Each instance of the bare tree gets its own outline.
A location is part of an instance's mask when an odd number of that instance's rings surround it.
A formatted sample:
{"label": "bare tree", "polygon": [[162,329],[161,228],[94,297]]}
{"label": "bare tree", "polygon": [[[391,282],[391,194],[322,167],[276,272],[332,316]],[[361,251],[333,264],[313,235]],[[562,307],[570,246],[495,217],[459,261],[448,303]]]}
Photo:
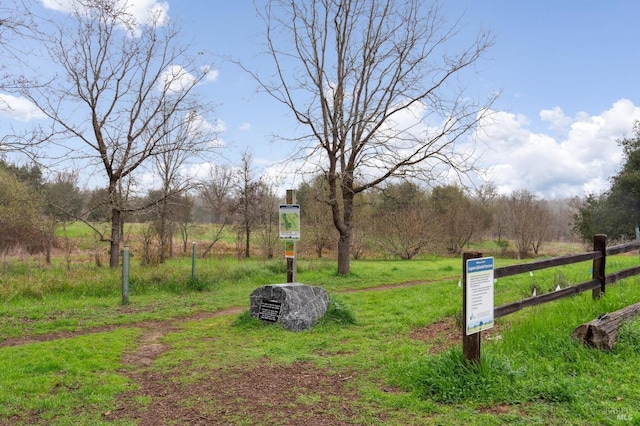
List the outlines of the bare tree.
{"label": "bare tree", "polygon": [[163,124],[162,145],[165,147],[159,150],[159,154],[154,157],[155,171],[160,180],[160,190],[158,199],[154,203],[157,207],[157,224],[156,229],[159,239],[159,262],[163,263],[172,241],[174,228],[170,213],[177,210],[173,206],[179,202],[180,195],[194,186],[188,177],[181,173],[191,158],[206,155],[214,146],[212,142],[213,135],[211,129],[205,125],[202,117],[193,110],[184,116],[170,115]]}
{"label": "bare tree", "polygon": [[523,258],[527,256],[531,248],[537,253],[542,242],[547,240],[547,232],[549,228],[549,215],[548,210],[543,200],[526,190],[516,191],[509,196],[506,201],[507,212],[506,217],[508,230],[515,242],[519,257]]}
{"label": "bare tree", "polygon": [[211,214],[211,221],[218,226],[215,228],[212,240],[202,254],[203,258],[207,256],[214,246],[222,237],[225,227],[231,223],[231,194],[235,181],[235,177],[232,170],[225,166],[215,166],[210,169],[208,178],[199,184],[199,192],[201,197],[205,202]]}
{"label": "bare tree", "polygon": [[531,247],[536,255],[538,255],[542,244],[548,241],[552,230],[552,215],[549,204],[546,200],[537,200],[533,207],[535,212],[533,217],[533,221],[530,225],[532,229],[532,243]]}
{"label": "bare tree", "polygon": [[182,241],[182,252],[186,254],[190,233],[190,232],[194,226],[192,215],[194,206],[194,197],[188,193],[184,193],[175,200],[172,206],[173,214],[173,218],[179,231]]}
{"label": "bare tree", "polygon": [[281,200],[276,194],[273,184],[269,185],[264,181],[260,181],[257,190],[256,197],[258,202],[257,207],[258,232],[259,238],[264,254],[267,259],[273,259],[277,244],[279,241],[279,228],[278,207]]}
{"label": "bare tree", "polygon": [[473,199],[466,194],[462,188],[453,185],[434,187],[431,196],[432,207],[439,223],[441,232],[441,240],[449,253],[459,254],[464,246],[470,242],[474,236],[479,235],[490,226],[489,214],[478,201]]}
{"label": "bare tree", "polygon": [[80,215],[83,207],[83,199],[78,184],[78,172],[57,172],[52,182],[45,183],[45,199],[46,203],[45,212],[49,226],[49,232],[46,233],[48,246],[46,252],[46,261],[48,265],[51,261],[51,253],[55,239],[55,231],[58,224],[62,224],[65,240],[65,252],[67,263],[67,268],[70,269],[70,263],[71,245],[67,232],[66,223],[71,219]]}
{"label": "bare tree", "polygon": [[305,234],[305,239],[311,240],[314,246],[318,258],[322,258],[323,251],[330,241],[333,241],[335,231],[331,219],[331,212],[330,205],[328,201],[328,188],[325,181],[320,177],[315,177],[312,182],[300,185],[297,191],[297,200],[301,207],[304,216]]}
{"label": "bare tree", "polygon": [[242,156],[240,168],[238,170],[238,178],[236,183],[234,212],[235,214],[239,240],[244,236],[244,256],[248,258],[250,254],[251,234],[260,221],[260,192],[262,188],[262,182],[255,175],[251,165],[252,159],[252,154],[246,150]]}
{"label": "bare tree", "polygon": [[[19,70],[22,66],[29,67],[29,53],[28,47],[30,43],[37,34],[37,26],[32,14],[29,0],[5,0],[0,5],[0,56],[3,60],[0,64],[0,90],[5,91],[15,90],[25,83],[23,75]],[[8,105],[0,98],[0,109],[8,109]]]}
{"label": "bare tree", "polygon": [[404,259],[411,259],[428,249],[435,249],[443,240],[440,236],[442,232],[435,213],[426,193],[413,183],[405,182],[399,184],[389,184],[380,192],[377,208],[377,212],[374,220],[379,243],[386,252]]}
{"label": "bare tree", "polygon": [[418,176],[430,180],[451,169],[464,174],[470,167],[471,151],[458,149],[457,144],[488,112],[493,98],[477,105],[459,86],[463,71],[473,66],[493,42],[489,34],[481,33],[458,52],[453,43],[461,34],[460,19],[449,25],[439,4],[417,0],[269,0],[264,11],[267,51],[275,67],[273,79],[244,67],[267,93],[287,107],[308,133],[294,136],[299,143],[296,157],[314,165],[328,182],[334,227],[338,230],[338,274],[350,273],[350,249],[353,233],[353,202],[356,195],[393,177]]}
{"label": "bare tree", "polygon": [[151,168],[150,160],[169,151],[183,150],[184,146],[167,143],[167,137],[173,128],[166,124],[182,125],[183,121],[174,117],[186,118],[195,111],[202,110],[193,90],[207,75],[210,68],[198,66],[187,56],[187,47],[180,44],[176,28],[161,21],[159,15],[151,22],[140,23],[128,12],[127,3],[116,0],[85,0],[81,2],[73,2],[74,12],[58,24],[58,33],[48,43],[52,63],[60,68],[63,75],[42,88],[25,88],[24,93],[52,123],[52,129],[47,129],[42,137],[48,142],[49,152],[56,152],[59,159],[80,161],[86,167],[95,166],[108,191],[111,227],[110,235],[100,238],[110,242],[110,267],[118,267],[123,214],[140,207],[127,204],[128,199],[120,191],[124,188],[123,181],[135,182],[134,174]]}

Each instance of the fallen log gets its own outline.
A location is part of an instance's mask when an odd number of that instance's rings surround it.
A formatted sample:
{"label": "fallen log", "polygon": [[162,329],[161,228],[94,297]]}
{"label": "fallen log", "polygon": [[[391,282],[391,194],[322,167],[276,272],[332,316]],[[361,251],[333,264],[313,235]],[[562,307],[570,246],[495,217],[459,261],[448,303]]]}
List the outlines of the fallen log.
{"label": "fallen log", "polygon": [[597,318],[587,323],[578,326],[572,333],[572,337],[577,338],[583,345],[590,345],[598,349],[611,350],[617,341],[618,333],[619,328],[628,320],[636,316],[640,315],[640,303],[635,304],[628,306],[622,309],[608,314],[604,314]]}

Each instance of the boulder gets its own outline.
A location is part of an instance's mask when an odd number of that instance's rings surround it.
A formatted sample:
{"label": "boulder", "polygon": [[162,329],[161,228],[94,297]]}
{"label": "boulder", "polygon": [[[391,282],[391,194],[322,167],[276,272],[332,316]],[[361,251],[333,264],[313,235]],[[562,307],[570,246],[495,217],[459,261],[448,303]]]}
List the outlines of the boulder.
{"label": "boulder", "polygon": [[326,313],[329,301],[328,293],[322,288],[299,283],[289,283],[285,284],[276,284],[263,286],[256,289],[250,294],[250,315],[266,322],[279,322],[286,328],[293,331],[300,331],[311,327],[317,323]]}

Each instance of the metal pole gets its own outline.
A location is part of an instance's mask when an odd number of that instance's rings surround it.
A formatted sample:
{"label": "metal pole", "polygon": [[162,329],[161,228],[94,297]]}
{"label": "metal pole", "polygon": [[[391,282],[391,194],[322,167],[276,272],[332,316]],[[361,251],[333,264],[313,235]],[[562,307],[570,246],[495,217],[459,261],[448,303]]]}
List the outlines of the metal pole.
{"label": "metal pole", "polygon": [[122,283],[122,304],[126,306],[129,302],[129,247],[125,246],[123,250]]}
{"label": "metal pole", "polygon": [[194,281],[196,276],[196,262],[197,244],[193,241],[192,248],[192,265],[191,280]]}

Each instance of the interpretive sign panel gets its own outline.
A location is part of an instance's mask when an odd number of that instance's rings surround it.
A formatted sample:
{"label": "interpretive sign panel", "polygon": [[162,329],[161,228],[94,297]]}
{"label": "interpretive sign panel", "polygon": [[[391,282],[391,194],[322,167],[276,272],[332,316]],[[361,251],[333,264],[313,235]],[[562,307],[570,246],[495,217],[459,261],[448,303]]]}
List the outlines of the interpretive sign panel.
{"label": "interpretive sign panel", "polygon": [[282,239],[288,239],[295,240],[300,239],[300,206],[297,204],[285,204],[279,206],[279,237]]}
{"label": "interpretive sign panel", "polygon": [[477,258],[467,260],[466,269],[466,319],[465,326],[467,336],[493,327],[494,321],[494,260],[492,256],[487,258]]}
{"label": "interpretive sign panel", "polygon": [[279,318],[281,310],[282,304],[281,302],[270,300],[262,300],[259,310],[258,318],[265,321],[272,322],[277,322]]}
{"label": "interpretive sign panel", "polygon": [[293,240],[285,240],[285,258],[295,258],[295,244]]}

